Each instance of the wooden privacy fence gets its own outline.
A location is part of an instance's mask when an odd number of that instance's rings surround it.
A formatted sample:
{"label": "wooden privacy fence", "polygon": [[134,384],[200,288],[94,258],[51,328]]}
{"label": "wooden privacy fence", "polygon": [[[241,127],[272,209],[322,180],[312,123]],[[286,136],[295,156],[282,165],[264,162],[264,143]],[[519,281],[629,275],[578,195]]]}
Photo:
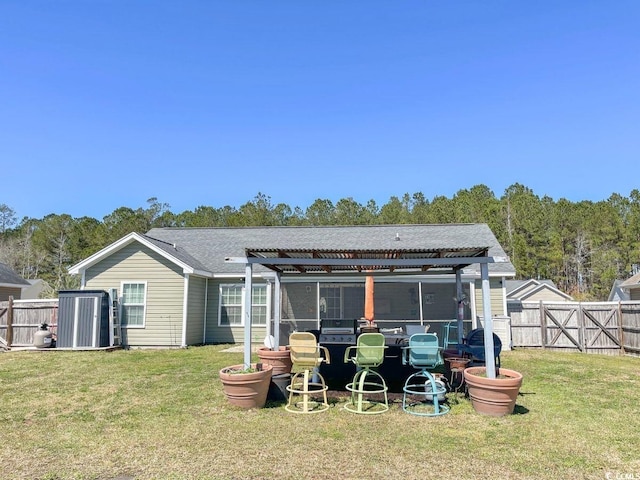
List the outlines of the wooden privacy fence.
{"label": "wooden privacy fence", "polygon": [[42,323],[47,323],[52,331],[55,332],[57,326],[58,308],[58,299],[26,300],[13,300],[11,297],[8,301],[0,302],[0,347],[9,348],[19,346],[29,346],[33,345],[34,335]]}
{"label": "wooden privacy fence", "polygon": [[525,302],[509,302],[508,309],[511,320],[512,346],[517,347],[536,347],[561,350],[569,349],[587,353],[595,353],[615,355],[628,353],[636,355],[640,354],[640,302]]}

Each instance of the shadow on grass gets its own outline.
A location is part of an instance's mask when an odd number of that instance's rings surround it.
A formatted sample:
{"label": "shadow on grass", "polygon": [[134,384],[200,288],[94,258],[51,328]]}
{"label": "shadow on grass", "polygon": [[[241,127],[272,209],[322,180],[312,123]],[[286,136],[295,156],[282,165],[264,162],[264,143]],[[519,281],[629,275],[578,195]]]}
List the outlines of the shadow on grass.
{"label": "shadow on grass", "polygon": [[529,409],[521,405],[516,404],[514,408],[513,414],[516,415],[524,415],[529,413],[530,411]]}

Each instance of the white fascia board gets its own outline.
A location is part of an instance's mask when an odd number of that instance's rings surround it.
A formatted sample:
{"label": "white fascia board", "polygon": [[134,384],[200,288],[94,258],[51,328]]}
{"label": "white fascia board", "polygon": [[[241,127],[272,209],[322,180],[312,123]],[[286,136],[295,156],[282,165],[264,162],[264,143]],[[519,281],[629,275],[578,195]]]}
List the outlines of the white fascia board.
{"label": "white fascia board", "polygon": [[534,279],[529,279],[524,283],[511,291],[508,296],[517,296],[517,293],[522,291],[533,286],[537,286],[540,285],[540,282]]}
{"label": "white fascia board", "polygon": [[140,243],[183,269],[183,273],[188,274],[192,274],[196,273],[203,276],[212,276],[209,272],[196,271],[192,267],[177,259],[147,240],[146,238],[135,232],[133,232],[97,252],[81,262],[69,268],[68,270],[70,274],[77,274],[84,271],[105,258],[135,241]]}
{"label": "white fascia board", "polygon": [[549,290],[563,297],[568,300],[573,300],[571,296],[549,285],[545,284],[540,284],[540,285],[524,293],[522,297],[515,298],[524,301],[531,296],[543,290]]}

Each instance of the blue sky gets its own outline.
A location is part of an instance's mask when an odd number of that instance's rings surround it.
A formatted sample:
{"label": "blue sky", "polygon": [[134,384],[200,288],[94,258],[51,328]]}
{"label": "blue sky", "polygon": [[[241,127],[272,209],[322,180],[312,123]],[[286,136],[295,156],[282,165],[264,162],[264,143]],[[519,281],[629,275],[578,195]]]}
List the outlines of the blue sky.
{"label": "blue sky", "polygon": [[236,0],[218,1],[110,0],[60,1],[0,0],[0,160],[2,165],[0,199],[21,217],[41,218],[50,213],[101,218],[120,207],[147,207],[146,199],[156,196],[176,213],[202,206],[240,206],[262,192],[278,203],[306,208],[317,199],[338,200],[349,197],[364,204],[372,198],[381,206],[392,196],[421,192],[429,199],[484,183],[499,197],[515,182],[556,199],[605,201],[613,192],[626,196],[640,185],[640,3],[636,1],[456,1]]}

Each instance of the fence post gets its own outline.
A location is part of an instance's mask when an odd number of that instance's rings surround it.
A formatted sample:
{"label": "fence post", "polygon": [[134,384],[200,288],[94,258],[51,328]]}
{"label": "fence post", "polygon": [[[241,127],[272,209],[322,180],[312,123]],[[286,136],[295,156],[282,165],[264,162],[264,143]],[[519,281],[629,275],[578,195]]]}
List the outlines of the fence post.
{"label": "fence post", "polygon": [[8,300],[7,319],[6,344],[7,343],[7,348],[11,348],[13,340],[13,296],[9,296]]}
{"label": "fence post", "polygon": [[585,316],[583,308],[584,308],[582,302],[579,302],[578,307],[578,315],[577,319],[578,327],[578,341],[586,353],[588,353],[587,348],[587,338],[586,323]]}
{"label": "fence post", "polygon": [[625,346],[624,331],[622,323],[623,322],[623,318],[622,305],[620,299],[618,302],[617,314],[618,312],[618,337],[620,341],[620,348],[621,346],[620,353],[621,355],[625,355]]}
{"label": "fence post", "polygon": [[546,348],[547,338],[546,319],[544,311],[544,304],[541,299],[539,302],[539,314],[541,330],[541,340],[542,348],[544,349]]}

